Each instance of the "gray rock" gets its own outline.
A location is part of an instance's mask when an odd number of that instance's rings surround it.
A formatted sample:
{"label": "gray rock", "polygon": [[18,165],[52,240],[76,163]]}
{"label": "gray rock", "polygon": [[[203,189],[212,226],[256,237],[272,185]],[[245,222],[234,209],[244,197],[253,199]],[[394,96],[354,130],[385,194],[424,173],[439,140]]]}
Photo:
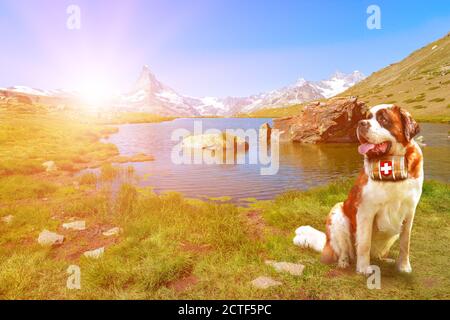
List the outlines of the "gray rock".
{"label": "gray rock", "polygon": [[262,276],[253,280],[251,283],[254,287],[261,289],[267,289],[271,287],[282,285],[282,283],[273,279],[269,277]]}
{"label": "gray rock", "polygon": [[103,256],[105,247],[103,247],[93,250],[84,252],[84,256],[88,258],[97,259]]}
{"label": "gray rock", "polygon": [[1,218],[1,219],[4,223],[9,224],[11,223],[14,218],[14,216],[13,215],[9,215],[7,216]]}
{"label": "gray rock", "polygon": [[47,230],[43,230],[39,235],[38,239],[38,243],[43,246],[47,246],[56,245],[62,244],[64,240],[64,236]]}
{"label": "gray rock", "polygon": [[119,227],[115,227],[113,228],[108,230],[102,233],[105,236],[109,237],[117,235],[120,233],[120,229]]}
{"label": "gray rock", "polygon": [[305,266],[301,264],[297,264],[288,262],[279,262],[267,260],[265,264],[270,265],[278,272],[285,272],[290,274],[294,276],[301,276],[303,273]]}
{"label": "gray rock", "polygon": [[73,222],[65,223],[61,226],[65,229],[72,230],[76,230],[81,231],[86,229],[86,225],[85,221],[75,221]]}
{"label": "gray rock", "polygon": [[42,165],[46,170],[46,172],[52,172],[57,170],[57,169],[56,165],[54,161],[47,161],[42,164]]}
{"label": "gray rock", "polygon": [[272,129],[268,123],[265,123],[260,127],[259,132],[259,138],[260,142],[264,142],[265,143],[270,144],[271,140]]}

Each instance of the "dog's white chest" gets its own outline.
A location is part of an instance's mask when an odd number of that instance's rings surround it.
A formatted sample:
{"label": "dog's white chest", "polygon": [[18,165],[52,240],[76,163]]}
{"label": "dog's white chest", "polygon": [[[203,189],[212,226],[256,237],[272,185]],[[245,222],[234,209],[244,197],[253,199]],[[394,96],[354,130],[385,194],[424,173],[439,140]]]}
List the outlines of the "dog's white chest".
{"label": "dog's white chest", "polygon": [[392,201],[385,204],[378,212],[375,219],[376,219],[375,224],[378,230],[378,231],[392,235],[399,234],[401,230],[402,225],[405,218],[405,211],[401,209],[401,201]]}
{"label": "dog's white chest", "polygon": [[421,190],[420,181],[415,181],[415,179],[406,179],[408,180],[397,182],[375,182],[371,181],[370,180],[364,193],[365,200],[369,202],[374,207],[378,208],[375,217],[375,226],[379,232],[395,235],[400,233],[404,221],[408,212],[412,212],[408,206],[415,206],[420,197]]}

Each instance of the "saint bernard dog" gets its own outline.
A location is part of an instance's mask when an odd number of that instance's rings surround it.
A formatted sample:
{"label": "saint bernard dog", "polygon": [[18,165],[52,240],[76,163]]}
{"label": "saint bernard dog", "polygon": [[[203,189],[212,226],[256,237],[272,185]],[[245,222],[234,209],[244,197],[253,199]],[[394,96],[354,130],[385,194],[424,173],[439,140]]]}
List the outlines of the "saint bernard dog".
{"label": "saint bernard dog", "polygon": [[[413,138],[419,133],[419,127],[407,111],[395,105],[382,104],[374,107],[369,111],[367,120],[360,121],[357,128],[357,135],[360,142],[359,151],[364,157],[364,168],[359,175],[345,202],[336,204],[332,209],[327,219],[325,234],[305,225],[297,229],[294,243],[299,246],[312,248],[322,253],[322,262],[330,264],[335,263],[341,268],[347,268],[352,262],[356,262],[356,272],[364,274],[370,273],[371,258],[386,259],[390,249],[397,239],[399,239],[399,255],[396,262],[399,271],[408,273],[412,272],[409,256],[411,231],[416,209],[421,196],[424,176],[423,169],[423,156],[420,148]],[[394,169],[394,165],[389,161],[381,161],[381,159],[401,159],[401,165],[397,165],[398,171]],[[394,179],[381,179],[385,175],[394,175]]]}

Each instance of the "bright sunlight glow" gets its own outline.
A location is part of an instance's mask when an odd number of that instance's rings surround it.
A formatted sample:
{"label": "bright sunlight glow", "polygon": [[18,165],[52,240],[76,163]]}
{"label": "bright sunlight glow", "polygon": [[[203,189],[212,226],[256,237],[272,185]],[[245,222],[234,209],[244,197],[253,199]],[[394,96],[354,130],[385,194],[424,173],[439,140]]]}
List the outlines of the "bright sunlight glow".
{"label": "bright sunlight glow", "polygon": [[85,106],[87,108],[93,111],[106,107],[108,102],[109,102],[114,94],[112,89],[104,81],[98,80],[91,80],[81,85],[78,90],[81,94],[82,98],[82,102]]}

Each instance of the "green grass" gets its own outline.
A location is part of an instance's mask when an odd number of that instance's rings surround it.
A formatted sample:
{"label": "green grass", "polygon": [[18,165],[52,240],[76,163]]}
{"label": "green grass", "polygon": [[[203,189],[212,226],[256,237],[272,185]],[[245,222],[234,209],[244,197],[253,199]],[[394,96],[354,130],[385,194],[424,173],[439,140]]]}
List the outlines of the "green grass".
{"label": "green grass", "polygon": [[174,117],[169,117],[156,115],[148,113],[138,112],[127,112],[125,113],[118,113],[113,115],[107,119],[101,119],[97,120],[98,123],[105,124],[124,124],[128,123],[131,124],[148,123],[152,123],[165,121],[169,121],[174,119]]}
{"label": "green grass", "polygon": [[41,165],[47,161],[54,161],[59,169],[74,172],[82,168],[105,161],[118,154],[117,146],[99,142],[100,138],[105,137],[117,131],[116,128],[90,124],[81,120],[64,115],[34,114],[27,114],[7,112],[0,112],[0,153],[2,157],[0,164],[0,176],[16,174],[31,174],[42,173],[46,169]]}
{"label": "green grass", "polygon": [[28,176],[14,175],[15,176],[1,177],[0,180],[0,202],[7,201],[19,200],[28,199],[36,199],[43,198],[55,192],[57,188],[54,184],[48,182],[43,180],[39,180]]}
{"label": "green grass", "polygon": [[254,118],[276,118],[297,115],[302,112],[304,107],[307,104],[303,104],[299,105],[295,105],[286,107],[274,108],[265,108],[246,114],[240,114],[236,116],[241,117],[245,118],[247,117]]}
{"label": "green grass", "polygon": [[441,98],[437,97],[439,98],[435,98],[431,100],[428,101],[432,102],[441,102],[445,101],[445,98]]}
{"label": "green grass", "polygon": [[79,183],[82,185],[93,185],[97,183],[97,176],[93,173],[84,173],[80,178]]}
{"label": "green grass", "polygon": [[[305,192],[293,191],[281,195],[272,201],[257,201],[246,209],[230,204],[222,204],[185,199],[181,194],[169,193],[159,196],[147,189],[142,189],[125,183],[115,196],[105,189],[87,197],[83,195],[87,189],[78,190],[68,187],[76,201],[67,202],[64,197],[51,194],[48,202],[36,201],[24,204],[17,203],[0,209],[0,217],[12,214],[16,217],[10,225],[0,224],[0,298],[45,299],[224,299],[441,299],[450,298],[450,263],[447,256],[450,237],[450,205],[447,201],[450,185],[431,181],[425,183],[423,196],[419,206],[412,236],[412,256],[413,274],[407,276],[397,273],[392,265],[379,262],[382,272],[382,290],[367,290],[365,278],[351,272],[336,276],[330,276],[333,268],[319,263],[319,254],[293,246],[292,239],[296,228],[301,225],[310,225],[324,231],[324,223],[329,210],[335,203],[344,199],[351,185],[352,181],[341,181]],[[104,241],[100,233],[87,240],[78,232],[65,232],[66,242],[59,248],[41,248],[35,242],[42,229],[59,230],[61,223],[74,216],[85,219],[89,229],[105,226],[118,226],[123,230],[117,242],[106,245],[106,254],[99,260],[92,260],[82,257],[75,258],[69,249]],[[304,275],[300,277],[277,273],[264,263],[266,259],[304,263],[306,267]],[[66,290],[67,269],[72,263],[81,267],[81,290]],[[251,280],[262,275],[270,276],[282,282],[282,286],[267,290],[256,290],[249,284]],[[245,212],[249,210],[260,212],[261,216],[257,225],[249,221]],[[179,289],[174,284],[183,282],[189,277],[197,280]],[[38,198],[36,188],[26,191]],[[399,251],[394,247],[392,258]]]}

